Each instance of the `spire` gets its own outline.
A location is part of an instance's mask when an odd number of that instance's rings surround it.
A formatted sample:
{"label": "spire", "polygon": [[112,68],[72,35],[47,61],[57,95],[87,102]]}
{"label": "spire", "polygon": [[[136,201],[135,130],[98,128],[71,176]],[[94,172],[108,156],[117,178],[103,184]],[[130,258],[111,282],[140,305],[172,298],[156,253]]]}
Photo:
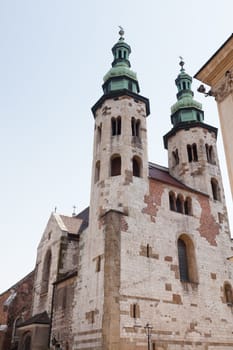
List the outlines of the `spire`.
{"label": "spire", "polygon": [[177,77],[175,81],[176,87],[177,85],[178,92],[176,96],[178,101],[171,107],[171,121],[174,126],[181,123],[194,122],[202,122],[204,119],[204,113],[202,110],[202,105],[198,102],[193,99],[193,92],[191,89],[192,81],[192,77],[185,72],[184,65],[185,63],[182,57],[181,56],[179,64],[181,68],[180,67],[180,72]]}
{"label": "spire", "polygon": [[125,41],[124,36],[124,32],[123,27],[119,26],[120,30],[119,33],[120,37],[117,43],[113,46],[112,51],[114,59],[112,63],[112,67],[107,73],[104,78],[103,90],[105,95],[114,91],[124,90],[125,89],[135,93],[139,93],[139,87],[136,73],[130,69],[131,65],[130,66],[129,56],[131,52],[131,48]]}

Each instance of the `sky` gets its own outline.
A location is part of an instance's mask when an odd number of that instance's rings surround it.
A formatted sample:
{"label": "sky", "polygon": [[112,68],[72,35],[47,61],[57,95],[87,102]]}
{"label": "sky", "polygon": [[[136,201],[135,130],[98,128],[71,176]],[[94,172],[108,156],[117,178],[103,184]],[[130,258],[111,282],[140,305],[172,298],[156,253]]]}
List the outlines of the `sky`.
{"label": "sky", "polygon": [[[232,0],[146,0],[142,1],[136,0],[36,0],[0,0],[0,154],[1,160],[0,183],[0,293],[9,288],[33,269],[35,265],[37,247],[48,220],[55,207],[58,213],[72,215],[74,205],[78,213],[89,205],[93,142],[94,121],[91,108],[102,95],[103,76],[111,67],[112,57],[111,48],[118,41],[119,24],[125,29],[125,40],[131,46],[132,52],[130,58],[132,69],[137,72],[140,88],[140,94],[150,99],[151,115],[147,118],[149,160],[167,167],[167,153],[163,145],[163,136],[171,129],[170,116],[170,107],[176,100],[176,87],[174,81],[179,72],[179,55],[184,58],[186,72],[193,76],[226,40],[232,33],[232,22],[233,4]],[[216,103],[213,97],[206,98],[196,91],[201,82],[193,81],[194,98],[203,104],[206,123],[219,128],[219,123]],[[218,146],[227,203],[231,211],[232,201],[230,193],[220,129],[219,131]]]}

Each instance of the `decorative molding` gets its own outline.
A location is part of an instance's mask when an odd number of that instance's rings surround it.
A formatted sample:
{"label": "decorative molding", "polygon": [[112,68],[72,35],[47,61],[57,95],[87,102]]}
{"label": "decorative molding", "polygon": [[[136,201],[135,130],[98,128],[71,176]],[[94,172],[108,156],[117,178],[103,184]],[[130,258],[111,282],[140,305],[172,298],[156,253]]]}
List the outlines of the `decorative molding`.
{"label": "decorative molding", "polygon": [[215,98],[218,103],[222,102],[229,94],[233,92],[233,70],[227,70],[223,78],[219,83],[219,84],[212,88],[211,92],[212,94]]}

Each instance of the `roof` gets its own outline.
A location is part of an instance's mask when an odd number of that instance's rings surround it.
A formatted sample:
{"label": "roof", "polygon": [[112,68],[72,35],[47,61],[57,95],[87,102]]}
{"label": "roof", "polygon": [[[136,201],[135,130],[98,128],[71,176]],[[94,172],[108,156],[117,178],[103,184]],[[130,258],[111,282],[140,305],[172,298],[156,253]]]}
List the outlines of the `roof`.
{"label": "roof", "polygon": [[82,223],[79,229],[78,233],[82,232],[82,231],[88,227],[89,221],[89,207],[88,207],[83,210],[83,211],[76,215],[76,218],[78,218],[82,220]]}
{"label": "roof", "polygon": [[[215,61],[217,63],[215,64],[219,66],[219,69],[224,71],[224,72],[229,68],[227,62],[232,62],[232,55],[233,53],[232,48],[232,44],[231,42],[233,38],[233,34],[232,33],[229,37],[221,46],[208,60],[198,71],[193,77],[207,84],[210,85],[213,78],[214,77],[216,81],[217,72],[219,75],[219,72],[215,71],[214,72],[212,68],[208,73],[209,74],[204,74],[204,72],[211,63]],[[223,54],[224,50],[226,52]],[[230,59],[228,58],[231,57]]]}
{"label": "roof", "polygon": [[64,225],[65,225],[66,229],[66,231],[70,233],[75,234],[77,233],[82,223],[82,220],[81,220],[75,216],[72,217],[63,215],[59,215],[62,220]]}
{"label": "roof", "polygon": [[12,289],[9,296],[8,297],[4,302],[3,305],[5,307],[9,307],[15,298],[17,294],[17,292],[13,289]]}
{"label": "roof", "polygon": [[18,286],[23,283],[34,274],[35,270],[32,270],[31,272],[27,274],[27,275],[17,282],[12,286],[6,290],[4,292],[0,293],[0,297],[1,296],[6,293],[12,289],[15,289],[13,290],[17,289]]}
{"label": "roof", "polygon": [[18,328],[23,327],[28,325],[37,324],[50,324],[50,320],[46,311],[43,312],[39,314],[37,314],[33,316],[27,320],[21,323],[17,326]]}
{"label": "roof", "polygon": [[169,174],[169,171],[167,167],[160,166],[160,165],[149,162],[149,178],[166,183],[167,184],[180,188],[185,190],[194,192],[198,193],[202,193],[203,195],[207,195],[203,193],[194,189],[193,189],[179,181]]}

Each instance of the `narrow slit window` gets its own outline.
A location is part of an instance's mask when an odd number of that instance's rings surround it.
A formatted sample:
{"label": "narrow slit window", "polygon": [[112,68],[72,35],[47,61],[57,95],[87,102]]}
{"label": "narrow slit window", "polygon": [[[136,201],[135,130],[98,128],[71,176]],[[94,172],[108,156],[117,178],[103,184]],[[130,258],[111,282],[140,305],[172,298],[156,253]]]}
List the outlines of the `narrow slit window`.
{"label": "narrow slit window", "polygon": [[232,295],[232,288],[230,284],[228,283],[227,282],[224,286],[224,291],[226,303],[229,305],[232,305],[233,300]]}
{"label": "narrow slit window", "polygon": [[100,177],[100,161],[98,161],[96,162],[95,173],[95,183],[99,181]]}
{"label": "narrow slit window", "polygon": [[133,157],[133,176],[138,177],[142,176],[141,175],[141,160],[139,158],[135,157]]}
{"label": "narrow slit window", "polygon": [[216,200],[220,201],[220,188],[217,180],[213,178],[211,179],[211,183],[212,191],[213,199]]}
{"label": "narrow slit window", "polygon": [[187,215],[192,215],[192,201],[190,197],[187,197],[184,203],[184,213]]}
{"label": "narrow slit window", "polygon": [[187,248],[185,243],[182,239],[178,239],[178,256],[179,264],[180,280],[182,281],[189,282],[189,276],[188,265]]}
{"label": "narrow slit window", "polygon": [[100,272],[101,268],[101,256],[98,256],[96,260],[96,272]]}
{"label": "narrow slit window", "polygon": [[146,251],[147,256],[149,259],[150,255],[150,246],[151,245],[147,244]]}
{"label": "narrow slit window", "polygon": [[197,162],[195,161],[198,161],[197,147],[196,144],[193,144],[192,146],[193,160],[193,161]]}
{"label": "narrow slit window", "polygon": [[191,145],[187,145],[187,149],[188,159],[189,162],[192,162],[192,150]]}
{"label": "narrow slit window", "polygon": [[97,143],[98,145],[101,141],[102,133],[102,124],[100,124],[97,128]]}
{"label": "narrow slit window", "polygon": [[174,192],[170,191],[172,192],[169,192],[169,202],[170,210],[175,211],[176,211],[176,200]]}
{"label": "narrow slit window", "polygon": [[176,208],[177,212],[182,213],[184,213],[184,200],[182,195],[180,193],[177,197],[176,202]]}
{"label": "narrow slit window", "polygon": [[112,118],[111,121],[112,132],[112,136],[120,135],[121,133],[121,118],[120,116],[116,118]]}

